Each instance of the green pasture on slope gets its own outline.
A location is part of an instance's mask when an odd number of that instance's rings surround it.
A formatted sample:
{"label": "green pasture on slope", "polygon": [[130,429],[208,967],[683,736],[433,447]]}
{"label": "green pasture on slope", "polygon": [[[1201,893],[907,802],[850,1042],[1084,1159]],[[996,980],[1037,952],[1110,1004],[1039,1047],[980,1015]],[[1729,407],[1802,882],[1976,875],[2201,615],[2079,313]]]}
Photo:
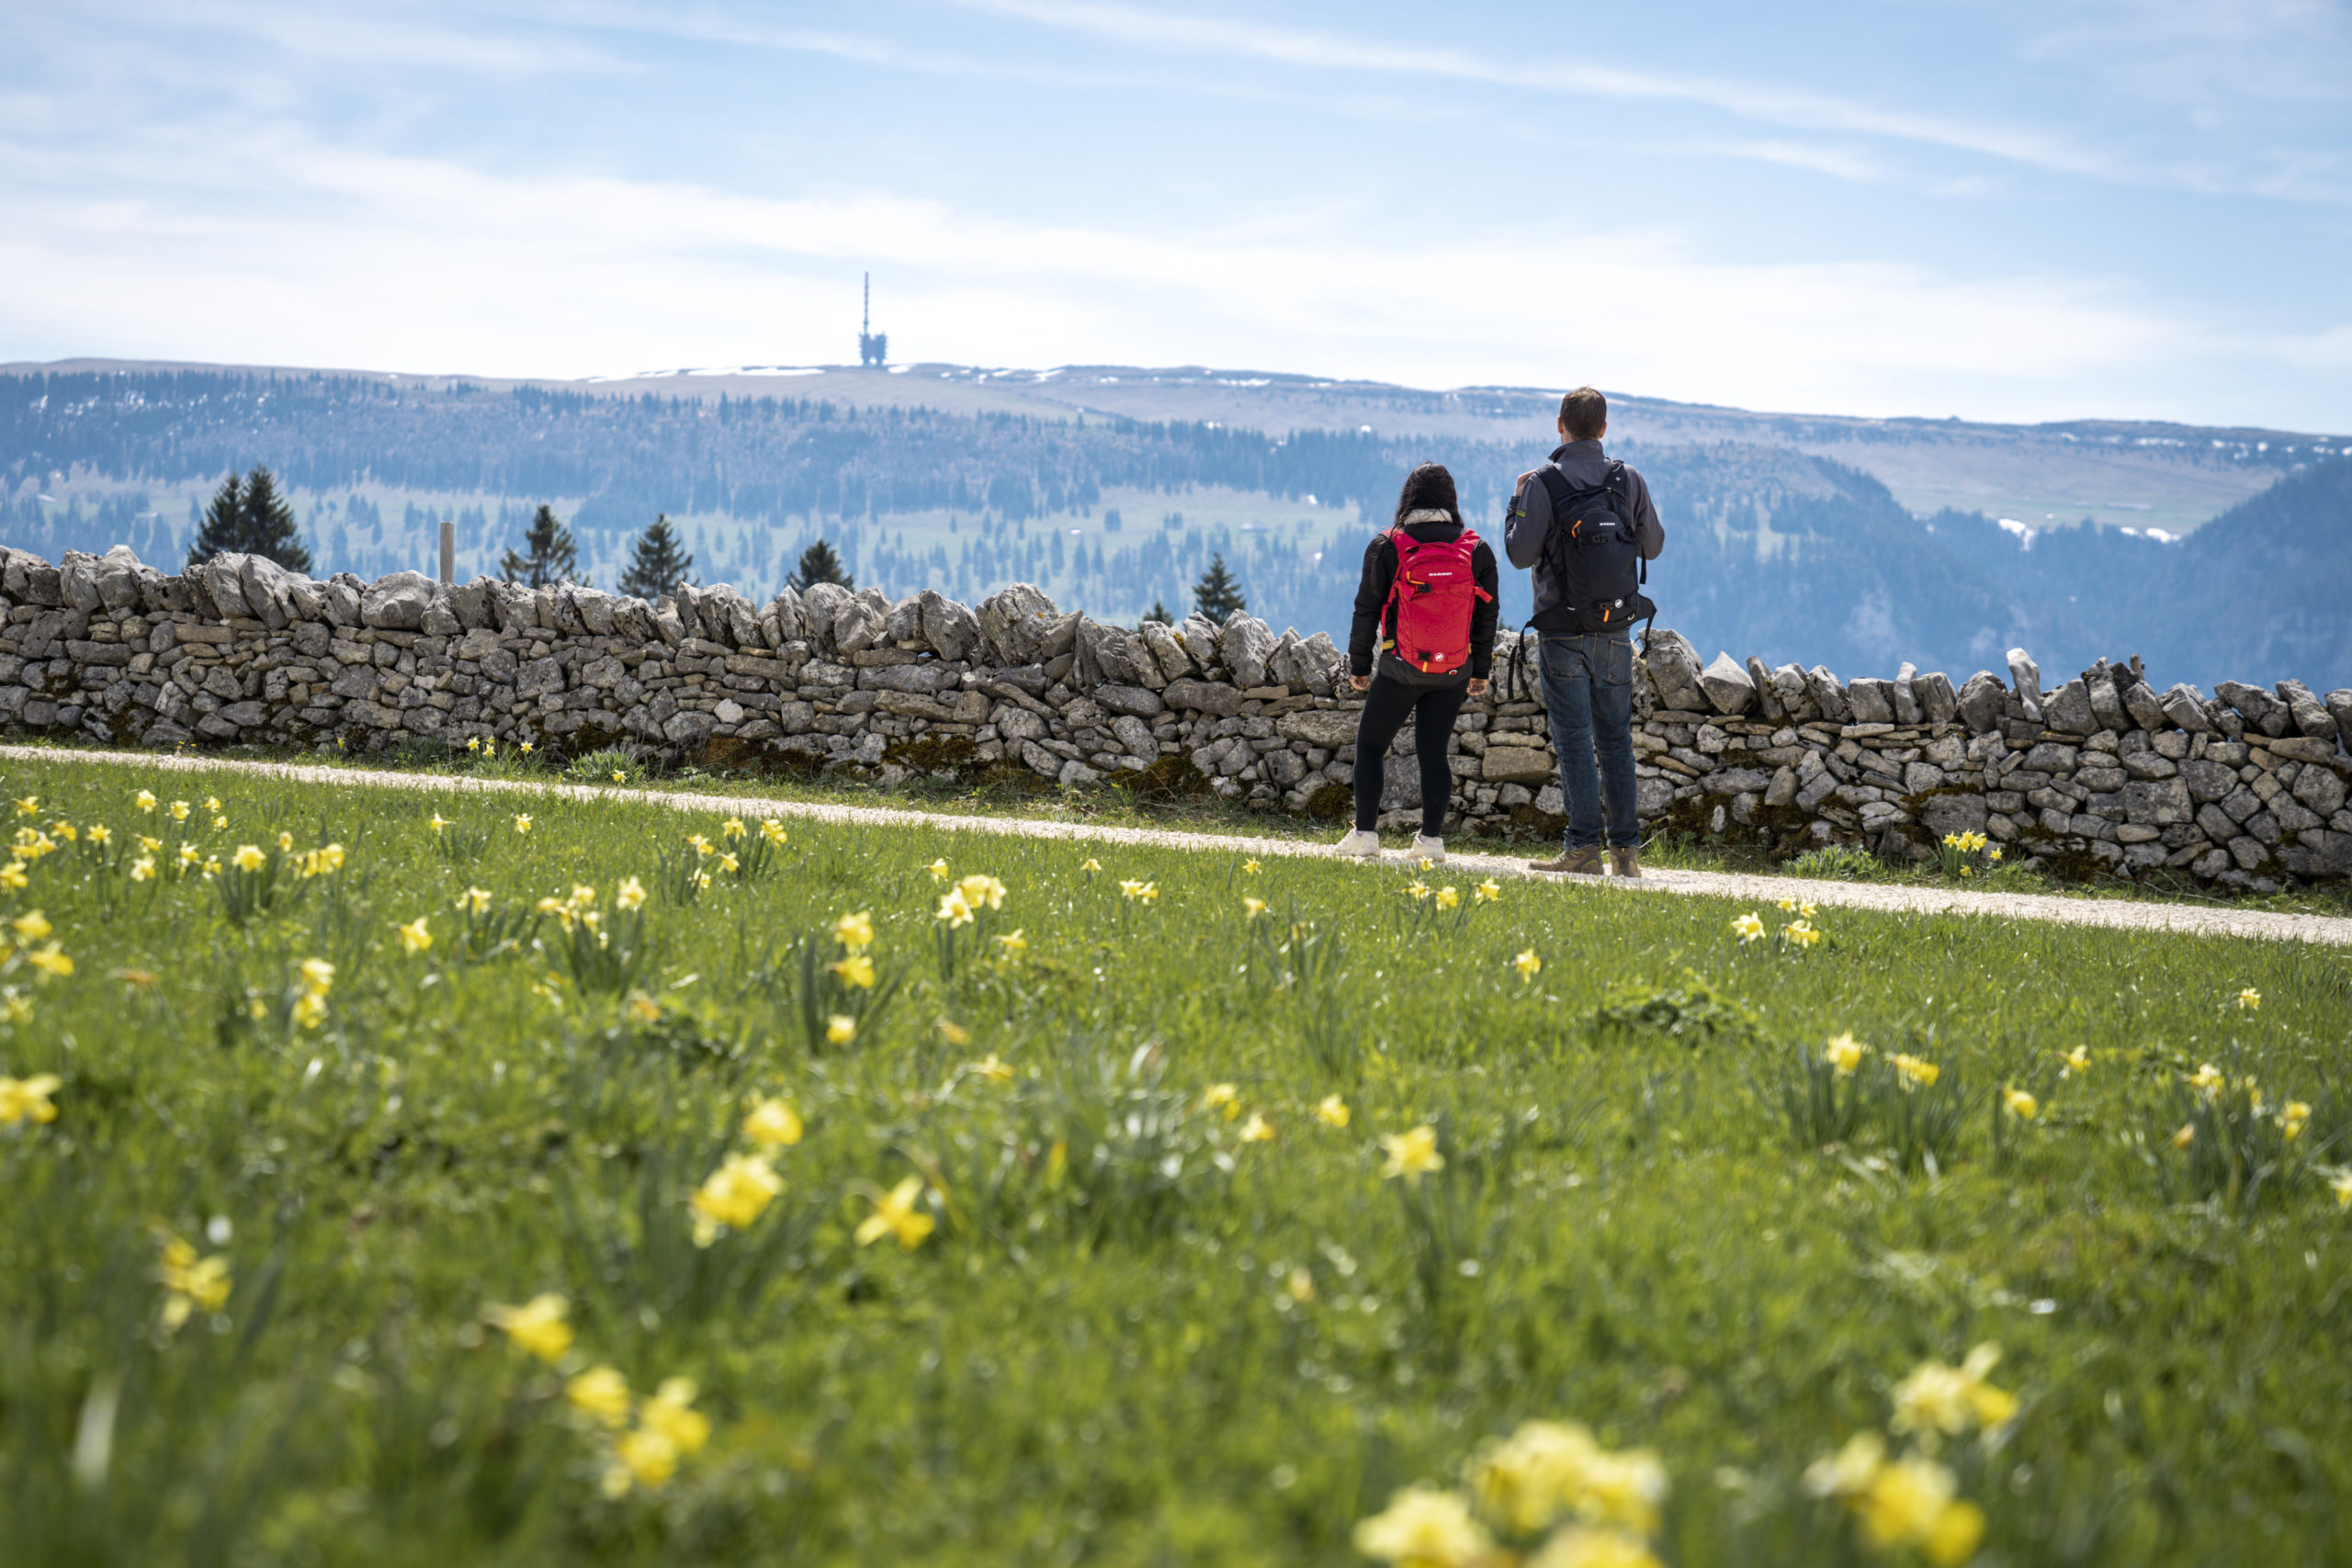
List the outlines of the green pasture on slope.
{"label": "green pasture on slope", "polygon": [[[0,1557],[27,1563],[1346,1563],[1355,1526],[1410,1483],[1452,1485],[1479,1444],[1536,1416],[1586,1423],[1602,1444],[1655,1450],[1671,1479],[1655,1548],[1669,1564],[1892,1562],[1801,1478],[1856,1433],[1888,1427],[1891,1390],[1917,1365],[1996,1343],[2016,1416],[1939,1453],[1986,1522],[1980,1563],[2322,1562],[2352,1557],[2351,1216],[2331,1184],[2352,1133],[2345,1080],[2352,954],[2299,946],[1824,909],[1817,946],[1733,937],[1743,905],[1514,882],[1487,902],[1456,872],[793,822],[748,880],[760,829],[634,803],[427,795],[46,761],[8,767],[0,827],[55,842],[0,899],[8,944],[0,1076],[56,1075],[55,1118],[0,1129]],[[606,1495],[614,1438],[566,1401],[567,1378],[608,1364],[641,1396],[685,1376],[711,1434],[665,1483]],[[688,1196],[746,1141],[746,1109],[786,1100],[807,1134],[773,1156],[783,1188],[755,1221],[697,1247]],[[486,1312],[555,1293],[575,1338],[560,1365],[535,1359]],[[911,1247],[857,1236],[880,1197],[913,1176],[935,1229]],[[948,931],[938,861],[1003,883],[1003,906]],[[159,1280],[169,1237],[228,1267],[225,1303]],[[1445,1164],[1419,1180],[1385,1177],[1383,1137],[1427,1124]],[[870,910],[875,986],[847,984],[834,920]],[[271,857],[342,845],[339,871],[236,873],[241,844]],[[1874,1049],[1849,1079],[1822,1064],[1825,1042],[1848,1032]],[[1897,1089],[1893,1054],[1936,1065],[1934,1085]]]}

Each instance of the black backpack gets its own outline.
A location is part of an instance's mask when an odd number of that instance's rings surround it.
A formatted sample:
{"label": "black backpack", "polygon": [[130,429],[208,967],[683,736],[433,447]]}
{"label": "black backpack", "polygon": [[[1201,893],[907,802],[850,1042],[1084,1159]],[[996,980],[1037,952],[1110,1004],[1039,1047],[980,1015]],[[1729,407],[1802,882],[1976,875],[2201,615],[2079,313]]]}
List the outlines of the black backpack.
{"label": "black backpack", "polygon": [[[1657,607],[1640,591],[1646,583],[1646,563],[1639,553],[1623,461],[1611,460],[1601,486],[1575,490],[1555,464],[1535,470],[1550,499],[1552,519],[1537,565],[1559,587],[1561,598],[1554,609],[1573,622],[1569,631],[1589,635],[1628,629],[1636,622],[1643,622],[1645,650]],[[1525,682],[1518,666],[1530,639],[1519,638],[1506,669],[1506,700]]]}
{"label": "black backpack", "polygon": [[1589,634],[1617,631],[1654,618],[1657,608],[1641,592],[1646,581],[1646,565],[1638,549],[1623,462],[1611,460],[1601,486],[1576,491],[1555,464],[1536,470],[1551,502],[1552,519],[1539,563],[1561,591],[1559,608],[1576,622],[1574,631]]}

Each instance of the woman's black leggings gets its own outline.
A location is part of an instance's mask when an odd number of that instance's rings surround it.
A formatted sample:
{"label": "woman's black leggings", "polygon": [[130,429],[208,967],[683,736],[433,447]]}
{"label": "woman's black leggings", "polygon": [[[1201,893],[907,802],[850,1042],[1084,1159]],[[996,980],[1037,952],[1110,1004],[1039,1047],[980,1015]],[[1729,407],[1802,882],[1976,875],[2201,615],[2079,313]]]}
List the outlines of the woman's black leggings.
{"label": "woman's black leggings", "polygon": [[1450,801],[1453,781],[1447,755],[1448,741],[1467,694],[1467,679],[1442,686],[1411,686],[1376,673],[1365,696],[1356,741],[1353,783],[1356,828],[1368,831],[1375,827],[1385,779],[1385,759],[1389,747],[1408,715],[1413,718],[1421,786],[1422,833],[1430,837],[1441,837]]}

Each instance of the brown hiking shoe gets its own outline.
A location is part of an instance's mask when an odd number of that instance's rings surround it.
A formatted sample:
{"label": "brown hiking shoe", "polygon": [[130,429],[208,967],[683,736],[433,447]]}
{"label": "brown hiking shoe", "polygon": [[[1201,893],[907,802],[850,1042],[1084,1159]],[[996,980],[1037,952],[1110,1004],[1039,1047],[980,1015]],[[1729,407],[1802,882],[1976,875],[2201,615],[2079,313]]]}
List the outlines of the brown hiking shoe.
{"label": "brown hiking shoe", "polygon": [[1528,864],[1530,870],[1600,876],[1603,870],[1602,852],[1597,848],[1566,850],[1558,858],[1549,861],[1530,861]]}
{"label": "brown hiking shoe", "polygon": [[1611,854],[1612,874],[1618,877],[1641,878],[1644,874],[1640,863],[1638,848],[1634,847],[1611,848]]}

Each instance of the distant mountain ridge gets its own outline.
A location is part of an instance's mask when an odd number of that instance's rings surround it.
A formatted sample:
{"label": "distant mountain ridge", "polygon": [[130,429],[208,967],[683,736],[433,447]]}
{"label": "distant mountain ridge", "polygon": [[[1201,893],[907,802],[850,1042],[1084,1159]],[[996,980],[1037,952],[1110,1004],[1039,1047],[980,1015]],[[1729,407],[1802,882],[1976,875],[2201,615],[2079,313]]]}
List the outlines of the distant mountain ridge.
{"label": "distant mountain ridge", "polygon": [[[1511,479],[1548,449],[1549,397],[1504,388],[1438,393],[1306,378],[1123,370],[1004,375],[946,368],[648,378],[590,386],[190,367],[46,367],[0,372],[0,539],[47,555],[125,542],[168,568],[188,528],[150,492],[194,499],[230,468],[266,462],[299,493],[322,570],[425,565],[434,517],[460,516],[462,562],[486,563],[538,500],[558,502],[603,570],[657,511],[694,520],[704,578],[772,589],[798,544],[821,532],[841,542],[854,571],[896,592],[934,584],[970,599],[1022,577],[1102,616],[1134,618],[1157,597],[1176,607],[1210,553],[1224,553],[1270,617],[1342,634],[1365,529],[1384,520],[1404,470],[1425,458],[1453,467],[1473,522],[1491,533]],[[1618,398],[1611,446],[1648,473],[1670,530],[1653,591],[1671,623],[1701,646],[1886,674],[1904,660],[1962,675],[2023,644],[2054,670],[2137,652],[2169,679],[2352,682],[2352,462],[2336,438],[2097,423],[2027,428],[1769,415]],[[2139,525],[2082,528],[1969,507],[1921,511],[1850,457],[2028,468],[2078,447],[2109,453],[2116,474],[2188,476],[2225,500],[2220,521],[2175,544]],[[1506,582],[1505,613],[1525,614],[1525,577]],[[1284,424],[1170,412],[1303,416]]]}

